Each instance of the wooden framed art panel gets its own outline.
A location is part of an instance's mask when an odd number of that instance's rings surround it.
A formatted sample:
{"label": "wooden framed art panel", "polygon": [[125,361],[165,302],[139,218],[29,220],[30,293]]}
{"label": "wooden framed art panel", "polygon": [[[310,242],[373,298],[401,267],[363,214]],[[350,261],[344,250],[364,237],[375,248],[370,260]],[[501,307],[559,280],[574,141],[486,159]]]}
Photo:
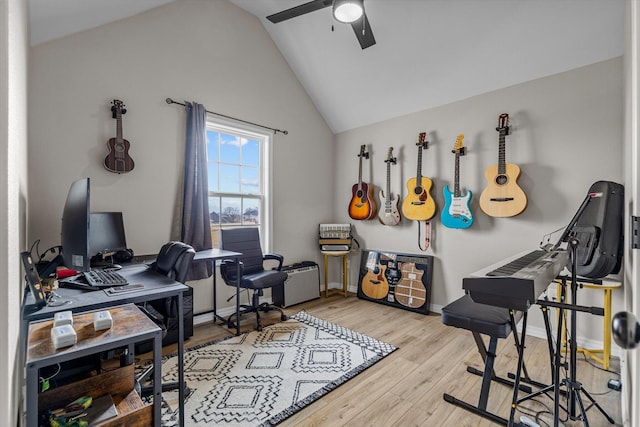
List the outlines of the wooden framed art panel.
{"label": "wooden framed art panel", "polygon": [[424,314],[429,314],[433,261],[433,256],[399,253],[394,252],[362,249],[357,294],[359,298]]}

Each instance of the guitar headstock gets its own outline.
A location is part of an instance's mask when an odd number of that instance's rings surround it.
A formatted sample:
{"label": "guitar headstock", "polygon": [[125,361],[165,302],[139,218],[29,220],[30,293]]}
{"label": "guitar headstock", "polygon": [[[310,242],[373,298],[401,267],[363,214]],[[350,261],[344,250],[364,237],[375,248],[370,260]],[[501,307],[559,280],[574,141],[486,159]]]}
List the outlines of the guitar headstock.
{"label": "guitar headstock", "polygon": [[495,129],[502,134],[508,135],[509,133],[509,115],[506,113],[504,113],[499,116],[498,125],[499,126]]}
{"label": "guitar headstock", "polygon": [[456,154],[465,155],[466,153],[466,149],[463,145],[464,134],[459,134],[455,143],[454,147],[455,148],[451,151]]}
{"label": "guitar headstock", "polygon": [[115,119],[117,118],[118,114],[122,115],[126,113],[127,110],[124,108],[125,104],[120,100],[115,99],[110,103],[112,104],[111,109],[112,113],[112,117]]}
{"label": "guitar headstock", "polygon": [[427,149],[428,147],[428,141],[426,141],[426,132],[421,132],[419,135],[419,139],[417,143],[415,144],[419,147],[421,147]]}
{"label": "guitar headstock", "polygon": [[395,164],[396,162],[396,158],[394,157],[392,157],[393,147],[389,147],[386,160],[385,159],[385,163],[390,163]]}
{"label": "guitar headstock", "polygon": [[358,157],[362,158],[363,157],[367,159],[369,158],[369,154],[370,153],[366,152],[366,145],[364,144],[363,143],[360,147],[360,151],[358,155]]}

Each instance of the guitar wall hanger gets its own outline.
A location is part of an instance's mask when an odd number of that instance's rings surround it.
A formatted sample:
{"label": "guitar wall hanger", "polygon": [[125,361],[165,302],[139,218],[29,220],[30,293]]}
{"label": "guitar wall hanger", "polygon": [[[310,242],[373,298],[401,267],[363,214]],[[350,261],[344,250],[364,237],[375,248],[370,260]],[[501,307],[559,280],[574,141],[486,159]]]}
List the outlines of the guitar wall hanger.
{"label": "guitar wall hanger", "polygon": [[[118,108],[115,104],[111,103],[113,104],[111,108],[112,116],[113,119],[117,119],[118,115]],[[120,114],[122,115],[126,114],[127,110],[124,108],[120,108]],[[115,103],[117,100],[112,101]],[[124,107],[124,104],[122,104],[122,107]]]}

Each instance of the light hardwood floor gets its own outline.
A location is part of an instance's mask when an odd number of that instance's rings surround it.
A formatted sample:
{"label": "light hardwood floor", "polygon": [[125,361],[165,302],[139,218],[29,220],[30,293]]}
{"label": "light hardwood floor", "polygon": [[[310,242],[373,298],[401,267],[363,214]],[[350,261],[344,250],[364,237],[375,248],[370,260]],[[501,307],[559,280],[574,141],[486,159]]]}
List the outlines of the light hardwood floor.
{"label": "light hardwood floor", "polygon": [[[483,364],[471,332],[443,325],[438,314],[424,315],[362,300],[352,295],[348,297],[336,296],[320,299],[290,307],[285,310],[289,315],[304,310],[313,315],[397,346],[398,350],[349,381],[316,401],[283,422],[282,426],[490,426],[497,424],[444,401],[442,393],[448,393],[477,406],[481,378],[466,371],[467,365],[483,370]],[[619,377],[619,361],[613,358],[610,373],[599,369],[578,355],[577,379],[614,420],[621,426],[620,393],[608,389],[607,380]],[[545,383],[550,383],[549,358],[546,340],[528,336],[526,340],[525,364],[532,379]],[[517,359],[513,338],[499,342],[495,368],[496,375],[504,377],[515,370]],[[488,410],[508,419],[512,394],[512,388],[494,382],[491,386]],[[194,336],[185,343],[187,347],[228,336],[231,331],[221,326],[208,323],[196,327]],[[552,392],[549,397],[543,395],[520,404],[516,419],[524,413],[533,420],[539,411],[550,411],[553,407]],[[586,411],[590,426],[606,426],[611,425],[595,406]],[[553,414],[542,414],[541,426],[553,425]],[[242,325],[244,331],[255,326],[253,317],[247,315]],[[563,413],[561,425],[584,425],[581,421],[567,421]],[[280,316],[268,314],[264,324],[277,322]],[[164,352],[174,351],[174,346],[167,346]],[[584,396],[585,405],[591,403]]]}

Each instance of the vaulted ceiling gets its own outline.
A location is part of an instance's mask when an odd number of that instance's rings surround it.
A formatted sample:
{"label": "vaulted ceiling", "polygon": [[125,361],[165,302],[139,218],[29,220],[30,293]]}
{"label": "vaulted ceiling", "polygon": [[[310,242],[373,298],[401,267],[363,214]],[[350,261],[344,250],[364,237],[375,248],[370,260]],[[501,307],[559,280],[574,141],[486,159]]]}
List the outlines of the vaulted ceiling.
{"label": "vaulted ceiling", "polygon": [[[377,43],[363,51],[358,43],[351,26],[333,20],[330,6],[274,25],[265,17],[310,0],[228,0],[258,17],[331,129],[336,133],[455,101],[534,79],[554,74],[622,55],[624,48],[624,0],[365,0],[366,13]],[[114,21],[175,0],[55,0],[29,0],[32,45]]]}

